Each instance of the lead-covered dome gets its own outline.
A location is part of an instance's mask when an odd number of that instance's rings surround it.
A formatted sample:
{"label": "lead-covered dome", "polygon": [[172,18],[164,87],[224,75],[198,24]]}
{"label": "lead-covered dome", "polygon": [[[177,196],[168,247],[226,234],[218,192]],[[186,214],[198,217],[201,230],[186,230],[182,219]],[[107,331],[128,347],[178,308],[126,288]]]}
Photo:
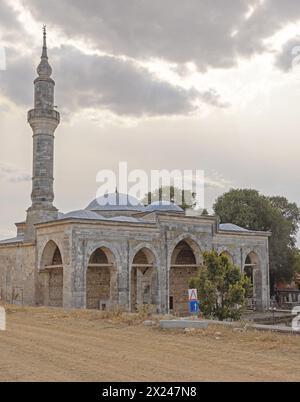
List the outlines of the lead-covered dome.
{"label": "lead-covered dome", "polygon": [[87,206],[86,210],[95,211],[135,211],[139,212],[144,211],[144,207],[138,199],[134,197],[127,194],[115,193],[109,193],[111,194],[106,194],[94,200]]}
{"label": "lead-covered dome", "polygon": [[175,204],[171,202],[167,201],[157,201],[152,203],[146,207],[146,212],[156,212],[154,211],[161,212],[167,212],[184,213],[184,210],[182,208]]}

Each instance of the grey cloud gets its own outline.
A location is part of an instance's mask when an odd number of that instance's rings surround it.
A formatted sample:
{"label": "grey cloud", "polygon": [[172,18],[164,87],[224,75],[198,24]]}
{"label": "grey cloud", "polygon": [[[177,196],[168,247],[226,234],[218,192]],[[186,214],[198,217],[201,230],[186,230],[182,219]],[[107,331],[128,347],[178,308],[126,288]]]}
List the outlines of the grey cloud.
{"label": "grey cloud", "polygon": [[6,28],[11,27],[12,23],[14,23],[16,22],[16,18],[14,13],[5,0],[2,0],[0,3],[0,19],[1,25],[5,27]]}
{"label": "grey cloud", "polygon": [[71,37],[81,37],[92,40],[98,48],[116,54],[124,54],[142,59],[155,57],[181,63],[189,61],[195,61],[200,69],[205,69],[209,65],[221,67],[228,67],[233,65],[235,61],[235,40],[230,37],[232,30],[243,22],[244,16],[248,9],[248,4],[256,1],[236,0],[226,0],[226,6],[222,0],[217,0],[213,2],[208,0],[191,0],[187,1],[177,0],[108,0],[87,0],[83,5],[81,0],[50,0],[43,4],[38,0],[30,0],[28,4],[36,18],[40,19],[46,16],[51,23],[58,26]]}
{"label": "grey cloud", "polygon": [[[96,108],[108,110],[120,115],[137,116],[181,115],[196,111],[195,100],[218,107],[223,107],[227,106],[216,92],[211,89],[200,93],[194,89],[186,90],[164,81],[160,81],[146,69],[139,66],[135,63],[108,56],[87,55],[70,46],[64,46],[50,52],[50,61],[53,66],[55,79],[57,83],[56,92],[56,98],[59,108],[66,113],[71,113],[87,108]],[[7,70],[3,74],[4,89],[6,94],[17,103],[30,107],[32,103],[32,95],[33,89],[32,82],[35,77],[34,67],[38,62],[38,57],[34,63],[32,57],[21,57],[11,48],[8,52],[8,61]]]}
{"label": "grey cloud", "polygon": [[[86,0],[83,5],[82,0],[49,0],[45,3],[38,0],[28,0],[27,4],[35,17],[39,19],[47,17],[48,21],[57,26],[69,36],[75,38],[82,38],[93,42],[97,48],[115,54],[124,54],[138,59],[160,58],[181,64],[187,62],[194,61],[200,70],[205,70],[210,67],[219,67],[224,68],[231,67],[235,64],[238,57],[249,57],[256,53],[267,51],[264,40],[274,34],[287,23],[297,21],[300,17],[300,0],[266,0],[262,3],[258,0],[195,0],[150,0]],[[257,7],[250,19],[245,18],[250,6]],[[231,35],[235,31],[237,35]]]}
{"label": "grey cloud", "polygon": [[25,31],[20,21],[18,20],[16,12],[10,7],[6,0],[1,0],[0,3],[0,47],[4,43],[15,42],[28,43],[28,36]]}
{"label": "grey cloud", "polygon": [[6,51],[6,70],[0,72],[1,84],[0,90],[14,102],[23,105],[27,107],[32,106],[33,100],[32,84],[35,77],[35,73],[32,58],[20,55],[18,53],[15,49],[7,48]]}
{"label": "grey cloud", "polygon": [[11,183],[27,182],[31,180],[31,176],[28,174],[22,171],[18,168],[14,166],[3,163],[0,163],[0,179],[3,179]]}
{"label": "grey cloud", "polygon": [[89,107],[107,109],[121,115],[155,115],[186,114],[194,109],[191,103],[198,94],[194,91],[187,91],[156,79],[145,69],[138,67],[133,63],[105,56],[84,55],[73,47],[63,47],[54,59],[56,74],[60,78],[57,86],[59,102],[71,110],[78,110]]}

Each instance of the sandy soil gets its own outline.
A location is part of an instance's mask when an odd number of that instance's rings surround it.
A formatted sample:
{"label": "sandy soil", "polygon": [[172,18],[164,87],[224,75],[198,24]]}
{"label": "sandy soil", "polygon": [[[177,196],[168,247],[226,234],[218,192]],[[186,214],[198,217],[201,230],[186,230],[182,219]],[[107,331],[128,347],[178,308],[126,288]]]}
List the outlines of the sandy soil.
{"label": "sandy soil", "polygon": [[154,327],[144,327],[141,323],[143,317],[128,315],[103,316],[101,312],[87,311],[69,311],[41,308],[24,308],[9,307],[7,318],[7,332],[0,332],[0,381],[231,381],[300,381],[300,336],[294,336],[264,333],[252,331],[240,333],[227,328],[211,327],[207,330],[185,333],[181,331],[164,331]]}

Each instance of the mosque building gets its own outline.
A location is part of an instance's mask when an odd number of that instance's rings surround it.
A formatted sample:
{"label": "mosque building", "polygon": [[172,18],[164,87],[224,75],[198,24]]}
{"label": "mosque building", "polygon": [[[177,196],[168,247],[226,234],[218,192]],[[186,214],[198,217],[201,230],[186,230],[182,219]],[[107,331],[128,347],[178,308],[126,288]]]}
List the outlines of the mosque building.
{"label": "mosque building", "polygon": [[46,40],[46,30],[44,30],[43,47],[41,61],[37,69],[38,76],[34,82],[34,108],[28,112],[28,120],[33,132],[33,170],[31,204],[24,222],[16,223],[17,233],[16,238],[0,241],[0,300],[10,303],[70,308],[83,308],[109,310],[117,308],[135,312],[139,305],[151,305],[157,312],[184,315],[188,313],[188,290],[189,280],[195,277],[202,262],[202,252],[213,250],[220,254],[224,253],[233,263],[250,276],[253,284],[253,297],[249,302],[258,309],[267,309],[269,301],[269,263],[268,240],[271,233],[250,231],[231,224],[219,224],[218,218],[213,216],[189,216],[176,204],[165,202],[157,202],[145,207],[137,199],[125,194],[107,194],[91,202],[85,209],[62,214],[54,206],[53,176],[54,152],[54,133],[60,122],[60,115],[54,105],[54,93],[55,83],[52,77],[52,69],[49,63]]}

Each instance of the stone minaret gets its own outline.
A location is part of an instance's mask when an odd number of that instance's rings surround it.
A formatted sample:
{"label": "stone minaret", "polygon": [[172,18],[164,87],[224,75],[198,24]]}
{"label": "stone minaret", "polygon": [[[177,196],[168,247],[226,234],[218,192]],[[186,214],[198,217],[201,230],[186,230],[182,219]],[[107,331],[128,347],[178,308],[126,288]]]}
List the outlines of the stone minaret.
{"label": "stone minaret", "polygon": [[27,216],[25,236],[25,242],[35,242],[35,233],[34,224],[41,222],[49,221],[57,218],[58,214],[58,210],[53,205],[54,198],[53,185],[54,133],[60,122],[60,115],[54,108],[54,92],[55,82],[51,77],[52,73],[52,69],[48,61],[46,37],[46,28],[44,25],[43,32],[43,47],[41,61],[37,69],[38,76],[34,82],[34,109],[28,112],[28,121],[33,131],[33,167],[32,190],[31,198],[32,204],[27,212]]}

